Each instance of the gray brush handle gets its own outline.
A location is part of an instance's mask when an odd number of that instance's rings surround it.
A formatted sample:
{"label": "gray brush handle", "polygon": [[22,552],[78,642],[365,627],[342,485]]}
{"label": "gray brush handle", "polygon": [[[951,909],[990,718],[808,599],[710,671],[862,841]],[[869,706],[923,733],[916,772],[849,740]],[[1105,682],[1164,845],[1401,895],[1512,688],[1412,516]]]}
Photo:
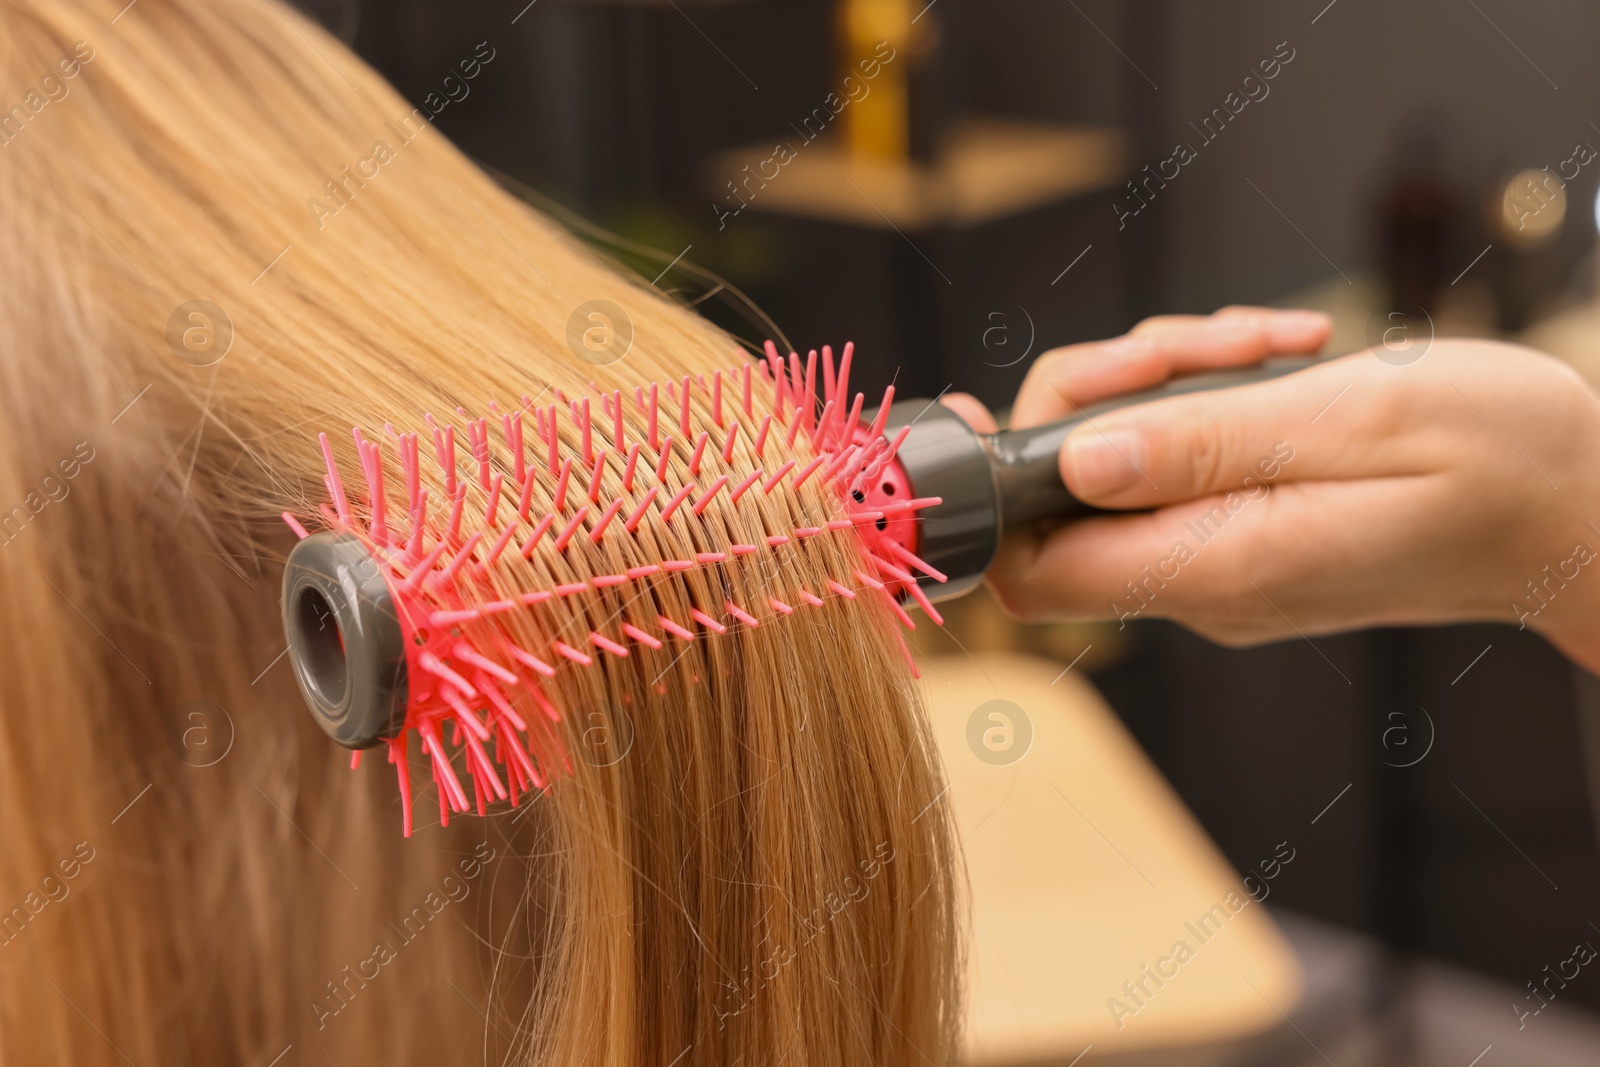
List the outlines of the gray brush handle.
{"label": "gray brush handle", "polygon": [[886,420],[886,435],[892,438],[900,427],[912,427],[896,456],[917,497],[941,497],[942,503],[919,512],[921,557],[948,576],[948,582],[922,585],[935,600],[957,596],[979,584],[1006,531],[1042,521],[1070,518],[1100,511],[1074,497],[1062,482],[1059,457],[1065,438],[1077,428],[1111,411],[1179,395],[1242,386],[1286,375],[1318,361],[1310,357],[1279,358],[1248,368],[1186,376],[1149,390],[1122,395],[1079,411],[1067,419],[1028,429],[978,435],[952,411],[929,400],[902,400],[892,406]]}

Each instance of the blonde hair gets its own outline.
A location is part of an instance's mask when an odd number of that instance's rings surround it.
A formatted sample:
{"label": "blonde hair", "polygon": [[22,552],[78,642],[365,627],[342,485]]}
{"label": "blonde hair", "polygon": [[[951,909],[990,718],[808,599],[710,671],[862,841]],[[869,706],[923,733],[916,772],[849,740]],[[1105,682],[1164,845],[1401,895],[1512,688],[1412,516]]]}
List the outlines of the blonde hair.
{"label": "blonde hair", "polygon": [[[600,262],[558,227],[504,193],[346,49],[275,0],[0,0],[0,413],[0,624],[9,638],[0,668],[0,822],[0,1061],[266,1063],[292,1045],[300,1062],[633,1064],[949,1062],[958,1029],[956,861],[936,758],[887,605],[863,596],[761,626],[562,672],[549,683],[573,766],[547,793],[521,807],[400,838],[393,776],[375,760],[358,770],[310,722],[283,662],[276,587],[291,535],[274,517],[283,508],[310,515],[326,498],[315,434],[328,431],[347,471],[357,469],[347,427],[419,429],[425,412],[483,414],[544,390],[627,389],[730,365],[740,348],[702,320]],[[716,502],[690,524],[645,521],[635,534],[502,565],[503,588],[528,590],[695,550],[712,551],[840,512],[817,479]],[[726,597],[756,602],[851,575],[860,564],[848,532],[648,584],[647,603],[669,614]],[[634,337],[619,363],[593,366],[568,347],[568,319],[592,299],[621,307]],[[513,632],[599,626],[636,605],[599,591],[517,617]],[[196,299],[225,312],[233,339],[216,363],[186,348]],[[723,470],[737,480],[759,467],[747,425]],[[592,713],[610,731],[619,759],[585,759]],[[675,450],[667,477],[682,484],[687,459]]]}

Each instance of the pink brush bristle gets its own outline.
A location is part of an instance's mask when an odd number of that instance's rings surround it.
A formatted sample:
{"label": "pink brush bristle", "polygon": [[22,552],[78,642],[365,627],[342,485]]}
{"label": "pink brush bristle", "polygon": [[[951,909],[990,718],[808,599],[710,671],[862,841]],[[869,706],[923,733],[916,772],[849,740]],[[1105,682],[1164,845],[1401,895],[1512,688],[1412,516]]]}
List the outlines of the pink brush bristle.
{"label": "pink brush bristle", "polygon": [[[404,829],[410,835],[414,817],[407,743],[415,733],[438,793],[441,820],[502,801],[514,806],[541,793],[572,764],[556,725],[562,716],[544,687],[563,672],[629,658],[633,648],[673,655],[670,646],[737,631],[867,594],[887,602],[891,614],[908,628],[916,625],[900,601],[913,600],[937,623],[940,617],[917,585],[918,573],[943,582],[944,576],[917,556],[916,513],[939,499],[915,499],[894,457],[906,434],[882,438],[892,386],[871,426],[860,425],[865,397],[848,395],[853,346],[846,344],[837,365],[830,347],[785,359],[769,343],[764,361],[630,390],[591,388],[592,396],[570,399],[554,388],[555,402],[541,408],[524,396],[521,411],[465,421],[471,474],[457,480],[456,426],[425,419],[447,506],[430,518],[417,434],[384,429],[397,455],[404,495],[388,500],[381,443],[352,432],[366,500],[353,505],[326,434],[319,436],[331,506],[318,507],[319,525],[362,538],[385,572],[406,637],[410,697],[401,734],[384,742],[400,788]],[[557,631],[525,648],[503,624],[514,613],[749,556],[791,552],[820,535],[855,537],[861,566],[811,589],[744,605],[731,599],[695,606],[685,618],[613,615],[603,627],[560,640]],[[735,508],[757,488],[763,494],[815,481],[846,516],[768,532],[754,542],[649,564],[530,592],[505,593],[496,571],[547,552],[637,536],[645,523],[686,523],[718,501]],[[674,451],[687,458],[686,483],[668,484]],[[756,413],[754,378],[771,390],[772,410]],[[298,537],[308,537],[307,523],[287,512],[282,517]],[[532,411],[533,457],[529,460],[522,414]],[[755,470],[731,471],[741,443]],[[542,484],[552,503],[547,512],[533,505],[535,488]],[[562,409],[573,419],[567,442],[560,425]],[[610,464],[621,484],[605,478]]]}

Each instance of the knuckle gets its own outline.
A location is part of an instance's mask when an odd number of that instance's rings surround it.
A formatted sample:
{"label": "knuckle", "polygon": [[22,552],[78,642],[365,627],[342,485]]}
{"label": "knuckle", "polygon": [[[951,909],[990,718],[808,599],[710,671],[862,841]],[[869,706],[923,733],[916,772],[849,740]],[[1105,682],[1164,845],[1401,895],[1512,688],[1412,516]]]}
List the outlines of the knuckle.
{"label": "knuckle", "polygon": [[1402,379],[1392,387],[1367,392],[1360,407],[1365,429],[1381,440],[1392,439],[1405,430],[1414,427],[1419,411],[1426,410],[1431,390],[1428,383],[1421,381],[1421,375],[1414,379]]}
{"label": "knuckle", "polygon": [[1572,442],[1592,441],[1600,430],[1600,396],[1578,371],[1567,364],[1551,361],[1549,395],[1550,417],[1544,420],[1543,445],[1552,460],[1558,462],[1572,454]]}
{"label": "knuckle", "polygon": [[985,577],[986,583],[997,604],[1008,617],[1021,621],[1033,621],[1042,609],[1036,592],[1037,581],[1030,581],[1024,548],[1010,542],[1003,542]]}
{"label": "knuckle", "polygon": [[987,577],[987,583],[992,594],[1004,614],[1011,619],[1022,622],[1036,622],[1041,613],[1040,604],[1030,593],[1028,583],[1015,580],[1008,575],[991,570]]}
{"label": "knuckle", "polygon": [[1187,479],[1189,490],[1200,491],[1220,487],[1227,476],[1225,468],[1230,453],[1223,426],[1211,420],[1205,420],[1195,424],[1172,443],[1182,451],[1178,458],[1179,479]]}
{"label": "knuckle", "polygon": [[1538,360],[1549,376],[1552,391],[1566,412],[1587,414],[1592,411],[1597,401],[1595,386],[1582,373],[1569,363],[1551,358],[1542,358]]}
{"label": "knuckle", "polygon": [[1213,643],[1230,650],[1239,650],[1249,648],[1263,643],[1268,639],[1259,633],[1258,628],[1235,621],[1217,621],[1213,620],[1196,626],[1195,630]]}
{"label": "knuckle", "polygon": [[[1232,649],[1248,648],[1268,642],[1280,636],[1270,619],[1265,618],[1263,613],[1265,606],[1252,590],[1243,594],[1223,595],[1215,598],[1202,616],[1186,623],[1193,629],[1218,645]],[[1256,597],[1252,604],[1246,597]]]}
{"label": "knuckle", "polygon": [[1067,348],[1057,348],[1045,352],[1036,358],[1025,375],[1019,391],[1019,397],[1045,398],[1053,394],[1050,385],[1051,381],[1060,376],[1071,357],[1071,350]]}
{"label": "knuckle", "polygon": [[1065,358],[1070,351],[1068,347],[1059,347],[1046,350],[1038,355],[1030,365],[1024,380],[1025,387],[1029,381],[1034,381]]}

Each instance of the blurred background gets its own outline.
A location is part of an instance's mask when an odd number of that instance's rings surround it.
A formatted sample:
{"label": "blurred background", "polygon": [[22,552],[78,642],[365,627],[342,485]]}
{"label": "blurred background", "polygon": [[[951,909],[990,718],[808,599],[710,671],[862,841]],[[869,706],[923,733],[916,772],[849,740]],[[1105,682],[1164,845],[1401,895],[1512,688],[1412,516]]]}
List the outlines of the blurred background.
{"label": "blurred background", "polygon": [[[865,384],[928,397],[953,386],[1004,408],[1034,355],[1056,345],[1120,333],[1151,312],[1207,312],[1227,303],[1295,304],[1331,312],[1337,352],[1378,344],[1415,359],[1434,332],[1524,339],[1593,374],[1600,366],[1596,248],[1600,6],[1575,0],[1275,0],[533,0],[321,0],[307,5],[465,150],[546,205],[560,205],[616,236],[608,247],[745,338],[762,339],[747,307],[758,306],[799,350],[854,339]],[[1146,1051],[1140,1062],[1414,1064],[1600,1063],[1600,973],[1549,983],[1576,943],[1600,944],[1600,875],[1586,690],[1562,658],[1537,638],[1505,625],[1386,631],[1229,652],[1163,623],[1017,628],[980,595],[952,606],[950,625],[922,638],[930,655],[1025,649],[1088,676],[1236,869],[1246,869],[1291,836],[1299,857],[1275,884],[1271,906],[1306,968],[1307,989],[1279,1032],[1219,1047]],[[468,81],[456,69],[482,43],[495,55]]]}

